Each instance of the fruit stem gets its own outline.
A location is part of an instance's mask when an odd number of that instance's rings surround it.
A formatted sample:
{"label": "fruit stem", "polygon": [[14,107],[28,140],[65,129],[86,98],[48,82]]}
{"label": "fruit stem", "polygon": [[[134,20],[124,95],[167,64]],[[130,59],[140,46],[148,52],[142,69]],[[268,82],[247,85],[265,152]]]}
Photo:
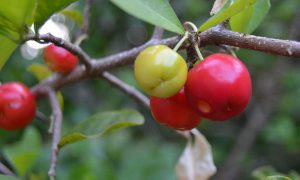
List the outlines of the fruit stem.
{"label": "fruit stem", "polygon": [[[198,29],[197,29],[196,25],[191,22],[186,22],[185,21],[184,26],[187,32],[188,31],[189,31],[188,29],[189,27],[193,30],[191,31],[197,33]],[[198,42],[194,43],[194,48],[198,56],[200,61],[204,60],[203,59],[203,57],[201,53],[198,45],[197,43]],[[197,60],[197,62],[195,64],[199,62]]]}
{"label": "fruit stem", "polygon": [[231,55],[237,58],[237,56],[234,50],[230,49],[230,51]]}
{"label": "fruit stem", "polygon": [[88,35],[87,34],[83,34],[79,36],[74,43],[75,46],[80,46],[81,42],[88,38]]}
{"label": "fruit stem", "polygon": [[196,26],[194,26],[196,25],[191,22],[184,22],[184,26],[187,31],[188,31],[187,28],[188,30],[188,26],[190,26],[194,32],[197,32],[198,30]]}
{"label": "fruit stem", "polygon": [[198,44],[195,44],[194,47],[198,56],[200,61],[202,61],[204,59],[203,56],[200,51]]}
{"label": "fruit stem", "polygon": [[188,37],[189,32],[187,30],[184,35],[181,39],[176,45],[173,49],[174,51],[178,51],[178,50],[180,47]]}

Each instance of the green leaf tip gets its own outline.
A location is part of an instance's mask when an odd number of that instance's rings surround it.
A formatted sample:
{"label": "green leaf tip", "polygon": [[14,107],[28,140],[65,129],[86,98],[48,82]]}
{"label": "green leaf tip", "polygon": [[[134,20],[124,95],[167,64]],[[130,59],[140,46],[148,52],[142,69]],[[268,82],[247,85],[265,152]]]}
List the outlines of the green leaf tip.
{"label": "green leaf tip", "polygon": [[215,15],[210,18],[204,23],[199,27],[198,31],[201,32],[219,24],[228,19],[239,13],[245,9],[246,8],[253,5],[257,0],[237,0],[229,6],[228,5],[226,6],[225,4],[225,7]]}
{"label": "green leaf tip", "polygon": [[181,34],[184,34],[185,31],[182,25],[173,9],[169,3],[168,0],[110,0],[111,2],[129,14],[130,14],[140,19],[156,26],[158,26],[163,28],[169,31]]}

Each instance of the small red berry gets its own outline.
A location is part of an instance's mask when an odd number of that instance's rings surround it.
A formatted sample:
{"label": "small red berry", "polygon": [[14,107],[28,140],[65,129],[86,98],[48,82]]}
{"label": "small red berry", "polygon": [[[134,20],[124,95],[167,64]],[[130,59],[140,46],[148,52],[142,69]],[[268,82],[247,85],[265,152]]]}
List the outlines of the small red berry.
{"label": "small red berry", "polygon": [[62,74],[66,74],[69,73],[77,66],[78,62],[78,58],[71,53],[67,50],[61,47],[52,44],[48,46],[48,47],[44,49],[44,53],[43,54],[45,63],[46,63],[51,70]]}
{"label": "small red berry", "polygon": [[23,128],[29,124],[30,124],[33,119],[35,115],[36,109],[36,104],[35,99],[28,88],[22,84],[17,82],[11,82],[0,85],[0,128],[8,130],[14,130]]}
{"label": "small red berry", "polygon": [[213,120],[225,120],[233,117],[241,113],[245,109],[249,102],[252,91],[251,79],[248,71],[246,67],[239,59],[227,54],[214,54],[207,57],[193,68],[189,72],[187,81],[185,87],[187,98],[192,108],[203,117]]}
{"label": "small red berry", "polygon": [[150,108],[153,116],[155,120],[159,123],[178,130],[188,130],[192,129],[196,127],[200,121],[200,116],[189,107],[186,97],[185,98],[184,88],[182,88],[178,93],[171,97],[167,98],[160,98],[152,96],[150,98]]}

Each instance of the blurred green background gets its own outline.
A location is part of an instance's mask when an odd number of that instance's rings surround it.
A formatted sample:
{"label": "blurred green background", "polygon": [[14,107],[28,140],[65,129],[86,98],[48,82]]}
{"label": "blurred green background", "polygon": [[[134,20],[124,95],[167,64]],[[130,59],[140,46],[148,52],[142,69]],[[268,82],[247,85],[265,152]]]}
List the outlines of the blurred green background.
{"label": "blurred green background", "polygon": [[[176,179],[174,169],[177,161],[187,142],[172,130],[155,123],[149,111],[138,104],[117,89],[113,88],[106,82],[100,79],[82,81],[64,88],[62,92],[65,100],[63,128],[65,132],[87,117],[99,111],[116,110],[130,107],[139,110],[147,120],[143,126],[125,129],[116,132],[97,140],[80,142],[69,146],[62,150],[59,156],[57,171],[57,179],[91,180],[95,179],[112,180],[171,180]],[[241,49],[236,53],[246,64],[251,74],[253,82],[253,97],[247,111],[238,117],[226,122],[212,122],[205,120],[197,127],[211,143],[215,162],[218,168],[222,167],[240,135],[240,131],[245,127],[258,108],[267,118],[257,131],[257,135],[252,146],[245,151],[245,155],[235,168],[236,172],[233,179],[253,179],[253,170],[263,166],[269,166],[285,174],[293,170],[300,173],[300,65],[298,59],[288,58],[264,53]],[[153,27],[125,13],[106,0],[95,0],[91,11],[91,26],[89,32],[89,38],[81,44],[82,48],[88,52],[92,57],[101,57],[134,47],[144,43],[151,35]],[[299,22],[299,16],[300,0],[271,0],[272,7],[268,15],[254,34],[269,37],[287,39],[290,33],[297,34],[294,40],[300,40],[299,25],[295,33],[292,28],[295,23]],[[32,63],[43,63],[41,49],[36,56],[29,57],[24,46],[17,49],[0,73],[0,82],[19,81],[31,86],[39,82],[25,69]],[[181,21],[192,21],[198,26],[209,17],[209,11],[214,1],[202,0],[175,0],[171,2]],[[49,165],[51,136],[47,133],[48,125],[35,118],[32,126],[37,129],[43,141],[42,150],[27,177],[42,179],[46,177]],[[24,131],[12,132],[0,131],[0,158],[4,163],[8,161],[3,154],[3,149],[13,143],[19,141]],[[133,76],[132,65],[116,69],[111,72],[133,86],[137,86]],[[76,38],[79,28],[75,23],[60,16],[54,16],[53,20],[67,25],[72,41]],[[52,114],[46,99],[41,99],[39,103],[39,110],[47,115]],[[71,7],[82,11],[84,2],[81,1]],[[205,48],[216,52],[219,48],[213,47]],[[173,36],[173,34],[166,32],[165,37]],[[247,138],[243,141],[252,141]]]}

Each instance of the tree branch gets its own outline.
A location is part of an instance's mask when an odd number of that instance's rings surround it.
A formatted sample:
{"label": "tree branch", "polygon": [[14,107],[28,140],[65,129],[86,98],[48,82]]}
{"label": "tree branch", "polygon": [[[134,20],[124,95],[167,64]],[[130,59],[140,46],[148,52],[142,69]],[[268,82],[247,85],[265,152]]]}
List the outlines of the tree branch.
{"label": "tree branch", "polygon": [[71,43],[60,38],[56,37],[49,33],[47,34],[42,34],[44,35],[36,34],[31,34],[26,36],[23,41],[33,40],[38,42],[47,43],[52,43],[56,45],[57,46],[62,47],[66,49],[78,57],[81,62],[85,65],[87,69],[90,69],[91,67],[91,59],[88,54],[85,53],[80,47],[76,46]]}
{"label": "tree branch", "polygon": [[[148,46],[158,44],[164,44],[173,48],[180,38],[180,36],[177,36],[165,39],[153,39],[142,45],[129,50],[105,57],[99,59],[93,60],[80,48],[60,39],[47,34],[47,35],[28,36],[25,40],[31,40],[52,42],[66,48],[76,55],[77,55],[86,62],[92,63],[90,71],[85,70],[85,68],[81,66],[66,76],[60,76],[56,75],[42,82],[33,88],[32,91],[36,96],[45,95],[44,88],[49,87],[52,89],[58,89],[67,84],[73,83],[86,78],[98,77],[103,71],[122,66],[133,63],[135,58],[138,54],[141,51]],[[300,57],[300,42],[261,37],[258,36],[248,35],[230,31],[221,26],[217,26],[203,32],[199,35],[201,40],[200,44],[202,47],[211,44],[221,44],[228,45],[250,49],[260,51],[272,53],[285,56]],[[185,44],[180,48],[186,48],[189,44]]]}
{"label": "tree branch", "polygon": [[300,57],[300,42],[289,40],[285,40],[263,37],[243,34],[231,31],[227,29],[220,26],[215,27],[203,33],[206,33],[207,37],[203,38],[200,35],[200,38],[204,40],[200,43],[209,44],[214,44],[218,45],[220,44],[233,46],[248,49],[265,52],[274,54],[278,55],[294,57]]}
{"label": "tree branch", "polygon": [[143,94],[134,87],[129,85],[121,80],[115,76],[111,74],[108,72],[103,72],[101,76],[102,76],[103,80],[104,79],[114,86],[127,94],[131,97],[135,99],[136,101],[140,103],[147,108],[149,108],[149,99]]}
{"label": "tree branch", "polygon": [[13,172],[2,163],[0,161],[0,173],[5,174],[3,175],[16,176]]}
{"label": "tree branch", "polygon": [[[131,86],[118,78],[112,74],[108,72],[104,71],[103,73],[102,71],[101,77],[115,87],[119,89],[128,95],[133,98],[139,103],[140,103],[147,108],[149,108],[150,105],[149,100],[146,96],[135,88],[136,87]],[[150,40],[151,41],[155,41],[161,39],[164,30],[161,28],[156,26],[154,29],[153,34]]]}
{"label": "tree branch", "polygon": [[50,103],[51,106],[53,110],[53,134],[52,145],[51,149],[52,153],[50,169],[49,168],[48,174],[51,180],[55,179],[56,173],[56,168],[58,152],[58,144],[61,137],[62,121],[62,114],[57,97],[55,91],[51,89],[51,90],[48,91],[48,96]]}

